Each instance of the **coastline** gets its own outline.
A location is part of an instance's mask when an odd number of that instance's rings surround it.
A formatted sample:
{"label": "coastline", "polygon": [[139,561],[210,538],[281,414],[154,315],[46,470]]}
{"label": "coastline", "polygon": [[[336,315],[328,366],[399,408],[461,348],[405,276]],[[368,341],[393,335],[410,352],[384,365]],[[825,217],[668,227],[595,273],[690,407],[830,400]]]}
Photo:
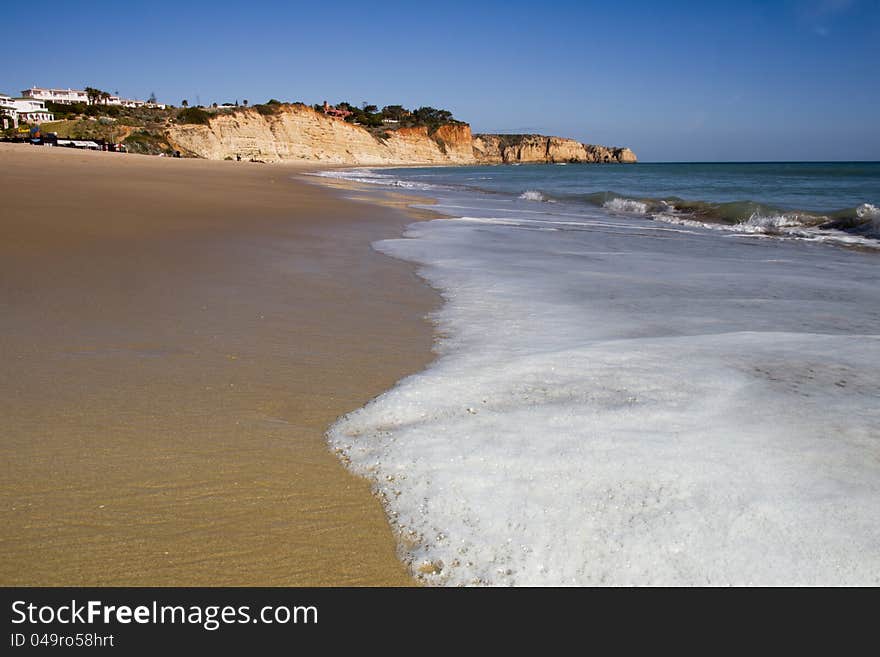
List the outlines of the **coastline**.
{"label": "coastline", "polygon": [[397,235],[419,217],[385,205],[359,203],[296,178],[296,173],[315,168],[163,158],[0,145],[5,164],[2,262],[3,358],[4,473],[1,584],[11,585],[407,585],[415,583],[396,554],[396,544],[382,508],[367,481],[349,473],[328,447],[324,432],[340,416],[359,407],[432,360],[432,327],[424,317],[439,304],[439,295],[418,278],[412,265],[372,251],[370,242]]}

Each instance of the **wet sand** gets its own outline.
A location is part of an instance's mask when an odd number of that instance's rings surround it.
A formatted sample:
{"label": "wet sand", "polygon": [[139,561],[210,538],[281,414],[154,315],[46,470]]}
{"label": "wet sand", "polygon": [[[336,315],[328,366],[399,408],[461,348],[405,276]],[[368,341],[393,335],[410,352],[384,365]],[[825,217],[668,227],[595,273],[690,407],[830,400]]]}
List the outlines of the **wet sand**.
{"label": "wet sand", "polygon": [[407,265],[371,251],[369,241],[396,236],[411,218],[399,210],[348,201],[323,188],[292,179],[295,171],[283,166],[183,160],[0,144],[0,452],[2,456],[0,527],[0,585],[405,585],[413,582],[397,558],[395,542],[380,505],[366,482],[351,475],[328,449],[323,434],[336,417],[359,406],[430,360],[431,328],[424,318],[438,300]]}

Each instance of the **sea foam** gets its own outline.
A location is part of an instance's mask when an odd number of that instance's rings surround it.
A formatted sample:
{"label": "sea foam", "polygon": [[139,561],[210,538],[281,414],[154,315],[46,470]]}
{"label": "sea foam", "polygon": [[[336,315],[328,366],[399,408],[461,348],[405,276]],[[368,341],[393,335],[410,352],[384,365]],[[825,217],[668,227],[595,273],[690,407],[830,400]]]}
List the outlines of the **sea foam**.
{"label": "sea foam", "polygon": [[870,203],[865,203],[856,208],[856,216],[866,222],[866,234],[872,237],[880,239],[880,208]]}
{"label": "sea foam", "polygon": [[618,212],[623,212],[643,215],[648,212],[648,205],[644,202],[636,200],[623,198],[614,198],[604,202],[603,207],[610,210]]}
{"label": "sea foam", "polygon": [[875,221],[880,220],[880,208],[879,208],[872,204],[864,203],[857,208],[856,212],[858,217],[863,218],[870,219]]}
{"label": "sea foam", "polygon": [[526,190],[520,194],[518,198],[522,200],[535,201],[541,202],[546,201],[546,199],[543,193],[539,191],[535,190]]}
{"label": "sea foam", "polygon": [[317,177],[348,181],[363,184],[387,187],[393,187],[416,191],[426,191],[436,189],[434,184],[405,180],[381,173],[375,169],[365,168],[353,168],[351,169],[318,171],[307,174]]}
{"label": "sea foam", "polygon": [[671,208],[665,211],[651,214],[650,218],[655,221],[680,226],[718,231],[746,236],[778,238],[792,240],[820,242],[833,245],[857,247],[872,250],[880,250],[880,220],[871,218],[867,214],[868,221],[862,224],[862,235],[847,231],[826,227],[818,223],[815,216],[804,217],[791,213],[772,215],[763,215],[755,212],[745,221],[738,223],[724,223],[698,220],[685,213],[681,213]]}
{"label": "sea foam", "polygon": [[[333,425],[328,438],[355,471],[370,478],[382,498],[414,574],[430,583],[507,585],[592,584],[880,584],[880,405],[880,342],[876,310],[880,305],[880,276],[873,256],[795,242],[730,242],[716,233],[597,213],[575,222],[569,217],[523,218],[513,213],[491,219],[442,219],[410,226],[404,238],[375,244],[381,252],[418,263],[422,274],[447,300],[435,318],[440,336],[435,363]],[[544,221],[554,230],[533,230]]]}

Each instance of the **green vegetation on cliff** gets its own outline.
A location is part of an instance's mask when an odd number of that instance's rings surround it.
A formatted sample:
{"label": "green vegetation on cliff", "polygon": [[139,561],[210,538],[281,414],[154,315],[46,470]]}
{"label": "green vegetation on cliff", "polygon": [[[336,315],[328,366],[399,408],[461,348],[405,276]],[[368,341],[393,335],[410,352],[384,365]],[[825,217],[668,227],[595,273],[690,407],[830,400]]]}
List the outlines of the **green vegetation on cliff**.
{"label": "green vegetation on cliff", "polygon": [[138,131],[131,134],[123,140],[123,142],[128,152],[141,154],[156,155],[163,153],[168,154],[172,154],[173,150],[163,137],[150,132]]}
{"label": "green vegetation on cliff", "polygon": [[[426,106],[410,110],[401,105],[386,105],[380,110],[377,105],[365,102],[359,107],[348,102],[341,102],[334,107],[351,113],[343,119],[348,122],[372,128],[384,127],[389,130],[398,127],[427,127],[433,131],[442,125],[455,124],[464,124],[456,119],[450,111]],[[324,111],[323,105],[317,104],[313,107],[320,112]]]}
{"label": "green vegetation on cliff", "polygon": [[209,112],[199,107],[189,107],[183,109],[178,113],[176,118],[178,123],[187,124],[201,124],[205,125],[209,124],[211,115]]}
{"label": "green vegetation on cliff", "polygon": [[84,103],[64,104],[47,102],[47,107],[56,117],[56,121],[43,123],[41,127],[45,133],[54,132],[61,138],[89,140],[104,140],[108,142],[125,144],[129,152],[149,154],[171,153],[172,150],[165,138],[166,129],[170,122],[177,119],[179,112],[176,108],[130,108],[114,105],[88,105]]}

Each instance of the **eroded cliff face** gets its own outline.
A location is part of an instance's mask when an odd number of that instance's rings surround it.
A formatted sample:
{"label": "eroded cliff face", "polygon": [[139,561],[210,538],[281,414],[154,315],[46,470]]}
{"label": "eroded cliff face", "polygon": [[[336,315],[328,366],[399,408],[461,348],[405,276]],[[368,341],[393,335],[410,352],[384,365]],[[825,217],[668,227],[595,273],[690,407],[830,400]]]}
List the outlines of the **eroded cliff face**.
{"label": "eroded cliff face", "polygon": [[475,158],[480,162],[491,163],[560,163],[564,162],[601,163],[633,163],[637,161],[635,154],[629,149],[585,144],[570,139],[537,135],[508,135],[476,134],[473,140]]}
{"label": "eroded cliff face", "polygon": [[455,164],[473,163],[472,138],[469,125],[443,125],[431,135],[426,127],[404,128],[390,132],[388,139],[379,139],[361,127],[328,117],[309,107],[284,105],[275,114],[262,114],[253,108],[212,117],[208,125],[181,124],[172,126],[167,135],[170,143],[184,153],[208,159],[244,158],[266,161],[311,160],[345,164],[363,164],[367,165],[420,163]]}
{"label": "eroded cliff face", "polygon": [[240,157],[270,162],[301,160],[343,164],[376,165],[511,163],[538,162],[636,162],[636,156],[628,149],[587,145],[568,139],[535,135],[473,135],[467,124],[443,125],[433,132],[424,127],[403,128],[388,131],[386,138],[378,138],[364,128],[332,118],[303,105],[281,105],[268,115],[251,108],[213,116],[208,125],[178,124],[171,126],[166,136],[172,146],[188,155],[217,160]]}

